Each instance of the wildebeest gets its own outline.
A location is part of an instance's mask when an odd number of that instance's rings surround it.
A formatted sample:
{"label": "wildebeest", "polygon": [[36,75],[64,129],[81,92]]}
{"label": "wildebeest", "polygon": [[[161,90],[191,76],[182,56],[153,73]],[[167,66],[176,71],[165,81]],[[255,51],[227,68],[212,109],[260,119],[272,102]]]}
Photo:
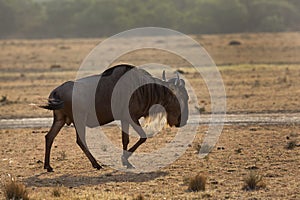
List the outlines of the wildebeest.
{"label": "wildebeest", "polygon": [[[149,109],[154,105],[159,104],[165,109],[167,122],[170,126],[180,127],[187,123],[188,115],[188,94],[186,90],[184,81],[178,77],[167,80],[165,79],[165,75],[163,72],[163,80],[154,77],[144,70],[127,64],[121,64],[108,69],[101,74],[63,83],[51,92],[49,96],[47,105],[40,105],[40,107],[53,111],[54,120],[51,128],[45,137],[46,144],[44,168],[49,172],[54,171],[50,164],[50,152],[53,141],[64,124],[69,125],[73,123],[76,131],[77,143],[91,162],[93,167],[98,169],[102,168],[87,148],[85,137],[80,137],[85,135],[85,126],[92,127],[109,123],[115,120],[121,120],[123,150],[122,163],[129,168],[133,167],[128,160],[130,156],[140,145],[146,141],[146,135],[139,122],[140,117],[149,117]],[[82,91],[86,91],[91,83],[96,85],[95,100],[88,95],[77,96],[76,103],[77,101],[76,109],[80,110],[80,116],[81,120],[76,121],[73,115],[74,111],[72,105],[76,99],[72,96],[74,87],[77,83],[83,85]],[[128,105],[129,116],[126,112],[122,103],[123,95],[128,95],[127,87],[140,82],[144,82],[141,86],[135,89],[131,95]],[[128,150],[129,138],[128,132],[130,124],[141,138]],[[117,94],[117,100],[112,99],[114,90],[117,84],[125,74],[130,73],[130,79],[125,79],[122,83],[123,87]],[[95,123],[89,118],[91,110],[89,107],[89,101],[94,101],[97,123]],[[117,104],[117,113],[112,111]]]}

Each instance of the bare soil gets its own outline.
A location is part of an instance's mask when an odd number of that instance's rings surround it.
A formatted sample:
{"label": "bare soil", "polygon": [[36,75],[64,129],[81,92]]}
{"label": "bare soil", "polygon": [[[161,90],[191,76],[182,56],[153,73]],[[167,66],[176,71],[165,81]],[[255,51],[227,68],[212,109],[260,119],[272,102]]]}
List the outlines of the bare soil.
{"label": "bare soil", "polygon": [[[242,126],[226,126],[215,148],[205,159],[199,159],[197,152],[197,146],[201,144],[203,136],[207,130],[207,126],[200,126],[194,141],[182,157],[170,165],[158,171],[139,174],[120,172],[106,166],[101,170],[93,169],[90,163],[75,142],[75,132],[73,128],[64,128],[55,141],[51,161],[55,172],[47,173],[43,168],[44,146],[44,134],[48,129],[28,129],[0,130],[0,136],[1,144],[0,151],[1,156],[0,165],[1,181],[6,180],[8,173],[13,175],[27,186],[30,196],[35,199],[132,199],[141,193],[147,199],[226,199],[295,199],[299,197],[300,178],[298,174],[300,163],[300,148],[296,147],[291,150],[286,149],[287,142],[295,140],[299,143],[299,126],[285,125],[273,126]],[[263,177],[266,187],[258,190],[248,191],[244,190],[244,180],[248,175],[253,170]],[[154,146],[164,145],[169,141],[172,135],[169,130],[165,130],[157,137],[151,138],[137,151],[152,151]],[[188,179],[198,174],[207,176],[206,192],[188,192]],[[112,136],[117,144],[121,144],[121,135],[118,128],[110,127]],[[61,194],[60,198],[54,196],[53,191],[58,188]]]}

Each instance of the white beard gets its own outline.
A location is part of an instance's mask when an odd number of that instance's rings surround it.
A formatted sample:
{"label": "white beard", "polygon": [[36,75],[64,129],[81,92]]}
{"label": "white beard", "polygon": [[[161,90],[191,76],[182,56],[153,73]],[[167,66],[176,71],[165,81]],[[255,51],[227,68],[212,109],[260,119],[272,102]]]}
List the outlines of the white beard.
{"label": "white beard", "polygon": [[156,134],[160,132],[165,126],[167,126],[166,112],[157,112],[159,113],[154,113],[150,114],[147,118],[141,118],[140,122],[147,136],[148,137],[152,137]]}

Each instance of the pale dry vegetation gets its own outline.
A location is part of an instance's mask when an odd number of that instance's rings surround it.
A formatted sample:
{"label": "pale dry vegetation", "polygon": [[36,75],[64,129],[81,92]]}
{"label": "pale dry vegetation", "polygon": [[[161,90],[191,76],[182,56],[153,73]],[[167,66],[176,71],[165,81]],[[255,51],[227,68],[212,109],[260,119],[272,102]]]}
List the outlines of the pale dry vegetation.
{"label": "pale dry vegetation", "polygon": [[[300,33],[283,33],[279,34],[249,34],[213,35],[192,36],[204,46],[218,65],[224,82],[227,98],[227,112],[291,112],[299,111],[299,99],[300,93],[299,88],[300,82],[299,75]],[[1,118],[33,117],[51,116],[51,113],[28,105],[30,104],[44,102],[53,88],[68,80],[75,80],[76,72],[85,56],[97,45],[100,39],[62,40],[16,40],[0,41],[1,50],[0,54],[1,60],[0,67],[1,73],[0,85],[2,98],[0,104]],[[162,63],[182,72],[181,76],[186,78],[191,84],[197,95],[199,107],[195,108],[195,112],[209,113],[211,104],[209,92],[203,79],[200,74],[195,72],[189,63],[176,55],[163,51],[147,49],[126,54],[120,57],[115,63],[125,62],[137,65],[148,63]],[[242,45],[229,47],[228,42],[234,39],[242,41]]]}
{"label": "pale dry vegetation", "polygon": [[29,200],[28,190],[27,190],[25,185],[22,183],[18,181],[13,177],[9,174],[9,180],[6,181],[3,185],[3,191],[5,199],[10,200]]}
{"label": "pale dry vegetation", "polygon": [[256,172],[255,171],[251,171],[245,178],[244,181],[244,185],[243,189],[248,190],[256,190],[261,189],[266,187],[266,185],[263,181],[263,177]]}
{"label": "pale dry vegetation", "polygon": [[207,178],[206,176],[198,174],[198,175],[195,176],[190,178],[188,188],[189,191],[197,192],[200,191],[205,191]]}

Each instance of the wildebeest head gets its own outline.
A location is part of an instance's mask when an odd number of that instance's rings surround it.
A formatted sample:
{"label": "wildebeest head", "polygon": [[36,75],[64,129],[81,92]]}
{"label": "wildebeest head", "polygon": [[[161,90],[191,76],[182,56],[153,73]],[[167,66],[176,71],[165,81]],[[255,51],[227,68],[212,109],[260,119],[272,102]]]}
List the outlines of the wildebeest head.
{"label": "wildebeest head", "polygon": [[180,79],[178,73],[176,78],[171,78],[173,79],[166,80],[165,76],[165,72],[163,72],[163,78],[162,76],[163,81],[165,81],[167,86],[170,91],[170,95],[168,98],[168,102],[165,107],[167,115],[167,122],[170,126],[174,126],[179,127],[183,126],[187,123],[188,117],[188,99],[189,99],[187,91],[185,87],[185,83],[183,79]]}

